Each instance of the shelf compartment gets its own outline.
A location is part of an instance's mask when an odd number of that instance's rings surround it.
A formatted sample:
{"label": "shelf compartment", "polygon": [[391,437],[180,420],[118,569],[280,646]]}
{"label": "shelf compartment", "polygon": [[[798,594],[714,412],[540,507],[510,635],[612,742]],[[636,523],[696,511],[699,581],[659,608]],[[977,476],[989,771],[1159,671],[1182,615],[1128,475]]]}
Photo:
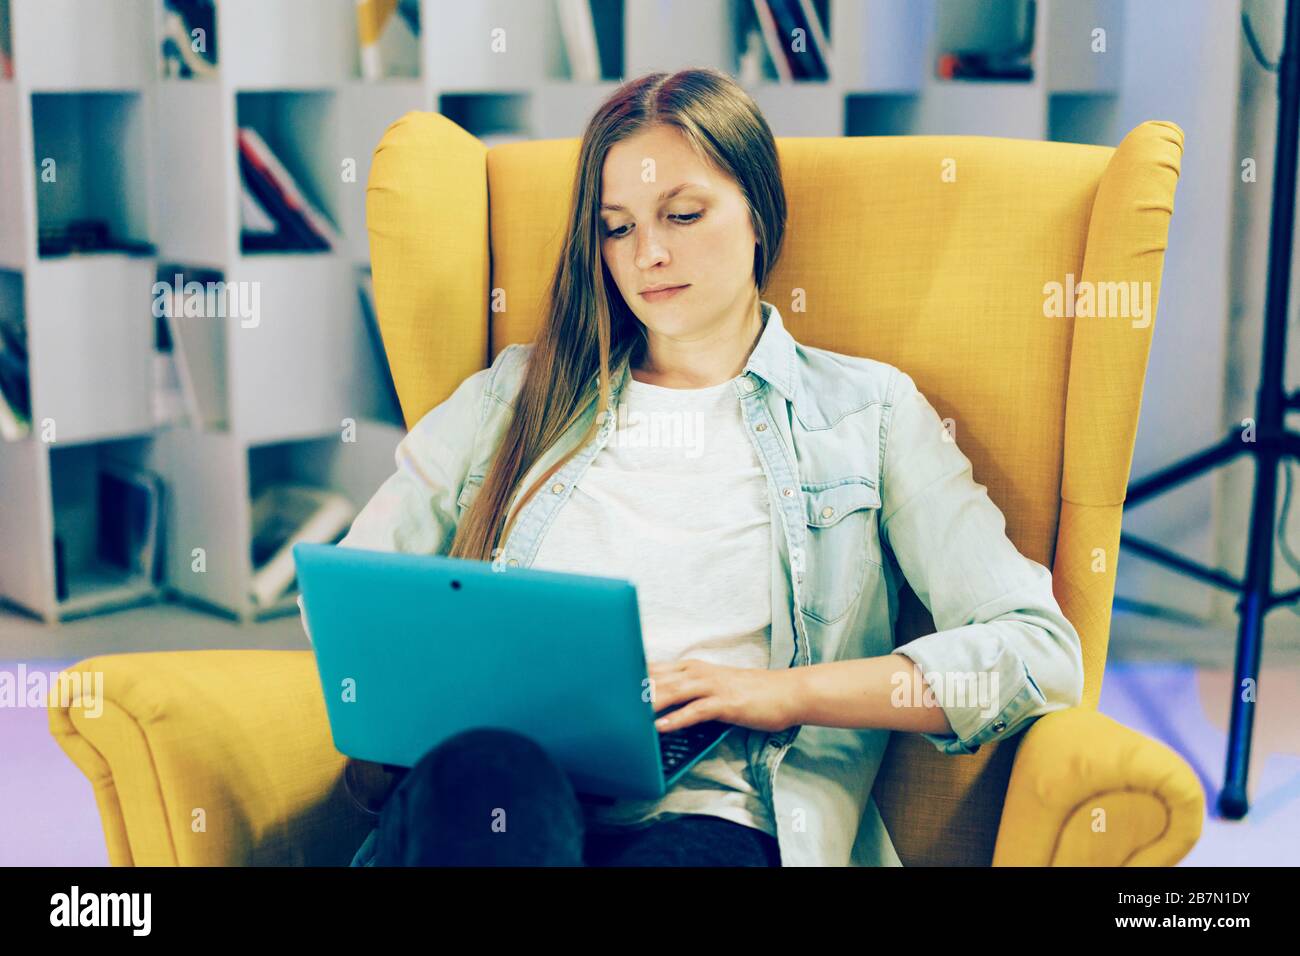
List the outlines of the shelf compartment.
{"label": "shelf compartment", "polygon": [[[375,43],[364,54],[360,47],[359,11],[352,17],[352,43],[354,54],[349,76],[378,87],[393,82],[418,81],[421,77],[422,31],[427,25],[422,0],[397,0],[389,16],[384,22]],[[415,24],[410,23],[406,14],[408,10],[414,13]],[[370,4],[372,11],[384,4]],[[368,68],[363,63],[363,59],[368,61]]]}
{"label": "shelf compartment", "polygon": [[258,317],[255,325],[235,318],[226,320],[231,428],[248,443],[340,431],[343,418],[361,418],[381,396],[373,378],[373,347],[361,317],[360,302],[352,267],[342,257],[330,255],[264,255],[239,258],[228,274],[228,279],[257,284]]}
{"label": "shelf compartment", "polygon": [[[32,93],[33,169],[39,244],[36,254],[43,258],[62,258],[68,252],[51,250],[48,237],[58,237],[77,222],[94,222],[105,228],[111,240],[143,245],[147,248],[130,250],[135,254],[149,255],[149,212],[148,111],[140,93]],[[121,249],[90,249],[89,254],[119,254]]]}
{"label": "shelf compartment", "polygon": [[535,120],[532,97],[526,93],[476,92],[445,94],[439,97],[438,111],[489,146],[532,138]]}
{"label": "shelf compartment", "polygon": [[845,136],[890,136],[907,135],[915,126],[919,103],[918,95],[904,93],[880,93],[876,94],[850,94],[845,101]]}
{"label": "shelf compartment", "polygon": [[[238,127],[249,127],[255,130],[278,161],[293,178],[305,199],[327,221],[331,230],[337,232],[338,193],[341,169],[338,152],[338,107],[333,91],[282,92],[241,92],[236,95],[236,117]],[[238,147],[235,143],[235,190],[240,189]],[[245,253],[257,255],[283,253],[255,251],[245,248]],[[299,250],[284,250],[296,254]],[[245,243],[241,233],[241,247]]]}
{"label": "shelf compartment", "polygon": [[1052,93],[1048,99],[1048,138],[1053,141],[1097,145],[1113,147],[1118,146],[1117,99],[1112,93]]}
{"label": "shelf compartment", "polygon": [[[730,49],[726,51],[725,70],[733,74],[744,86],[753,87],[768,84],[798,87],[807,84],[822,87],[836,80],[836,65],[831,28],[830,3],[826,0],[793,0],[800,8],[800,16],[807,15],[809,22],[803,50],[795,53],[793,32],[787,34],[774,18],[771,28],[774,34],[769,38],[751,0],[732,0],[725,15],[730,31]],[[782,79],[778,66],[778,57],[786,63],[790,78]],[[776,43],[788,49],[791,55],[773,48]],[[817,41],[818,33],[826,39],[825,47]],[[821,53],[820,64],[816,51]]]}
{"label": "shelf compartment", "polygon": [[[152,437],[139,437],[68,447],[51,446],[49,464],[51,495],[53,505],[55,590],[59,618],[64,619],[101,610],[132,605],[158,596],[162,591],[150,570],[134,571],[110,562],[98,544],[104,520],[99,501],[99,476],[104,466],[117,465],[134,470],[143,469],[162,475],[153,452]],[[167,492],[164,485],[157,518],[159,530],[155,567],[160,568],[163,547],[164,505]]]}
{"label": "shelf compartment", "polygon": [[1042,0],[1027,0],[1023,3],[1009,3],[1002,0],[940,0],[935,12],[935,30],[930,68],[938,75],[941,60],[949,56],[973,69],[965,76],[953,76],[948,82],[1043,84],[1044,15]]}
{"label": "shelf compartment", "polygon": [[154,0],[156,41],[155,53],[156,77],[161,82],[178,81],[186,83],[213,83],[219,78],[220,50],[217,26],[216,0],[205,7],[180,0]]}
{"label": "shelf compartment", "polygon": [[[250,583],[254,572],[251,543],[254,533],[251,523],[251,506],[266,489],[278,484],[300,484],[338,493],[348,500],[355,516],[393,471],[393,453],[402,433],[398,428],[371,421],[358,422],[355,442],[343,442],[337,434],[306,440],[268,443],[248,448],[248,493],[250,506],[249,547],[246,553]],[[297,613],[295,582],[279,600],[265,607],[256,606],[250,599],[249,609],[257,618],[288,612]],[[350,518],[337,536],[342,536],[351,524]]]}
{"label": "shelf compartment", "polygon": [[228,356],[228,326],[254,322],[258,303],[247,298],[252,293],[246,288],[228,285],[223,274],[215,270],[175,263],[161,263],[157,270],[152,311],[156,331],[160,323],[171,346],[170,355],[188,427],[198,431],[225,431],[229,429]]}

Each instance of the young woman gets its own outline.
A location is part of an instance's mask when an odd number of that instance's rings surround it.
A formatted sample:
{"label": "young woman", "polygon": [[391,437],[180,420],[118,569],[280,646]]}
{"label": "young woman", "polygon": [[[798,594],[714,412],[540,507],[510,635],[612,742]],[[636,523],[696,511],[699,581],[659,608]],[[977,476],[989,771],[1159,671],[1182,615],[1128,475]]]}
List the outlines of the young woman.
{"label": "young woman", "polygon": [[[596,111],[582,139],[567,233],[536,342],[508,347],[414,426],[398,448],[398,469],[360,513],[343,545],[490,560],[502,571],[525,566],[627,578],[636,584],[659,728],[666,732],[715,718],[738,727],[660,800],[600,802],[575,796],[566,776],[531,737],[502,729],[476,728],[439,744],[405,775],[354,762],[348,766],[349,787],[380,819],[353,864],[536,863],[570,865],[898,865],[870,790],[891,731],[919,732],[944,753],[971,753],[1081,699],[1083,672],[1079,637],[1054,600],[1049,571],[1019,553],[1005,535],[1005,522],[936,413],[906,373],[885,363],[802,346],[787,333],[778,307],[761,296],[781,250],[787,207],[773,134],[751,98],[724,73],[687,70],[629,81]],[[891,631],[904,579],[931,610],[938,631],[895,649]]]}

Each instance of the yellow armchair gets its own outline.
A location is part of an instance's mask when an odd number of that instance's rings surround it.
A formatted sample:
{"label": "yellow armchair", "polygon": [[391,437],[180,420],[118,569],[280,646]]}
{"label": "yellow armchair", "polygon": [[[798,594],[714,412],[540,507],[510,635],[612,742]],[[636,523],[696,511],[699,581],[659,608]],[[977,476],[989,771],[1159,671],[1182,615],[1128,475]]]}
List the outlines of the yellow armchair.
{"label": "yellow armchair", "polygon": [[[873,794],[905,865],[1173,865],[1196,843],[1205,817],[1204,793],[1191,767],[1167,746],[1124,727],[1096,711],[1106,654],[1121,520],[1183,139],[1176,124],[1152,121],[1134,128],[1117,148],[975,137],[924,136],[778,139],[790,214],[782,259],[765,289],[801,343],[888,361],[909,372],[943,417],[953,419],[976,476],[1007,516],[1007,532],[1023,553],[1053,569],[1055,596],[1082,636],[1086,679],[1082,706],[1044,716],[1019,735],[968,756],[943,755],[917,735],[894,734]],[[105,713],[92,719],[77,705],[50,709],[51,733],[94,785],[112,864],[347,864],[370,824],[346,795],[310,651],[203,651],[103,656],[75,665],[105,672]],[[487,146],[438,113],[410,113],[390,126],[376,150],[366,196],[377,310],[406,422],[411,424],[511,342],[531,341],[565,224],[578,145],[574,139]],[[904,589],[896,633],[898,645],[934,630],[924,605]],[[1085,287],[1097,294],[1060,313],[1051,308]]]}

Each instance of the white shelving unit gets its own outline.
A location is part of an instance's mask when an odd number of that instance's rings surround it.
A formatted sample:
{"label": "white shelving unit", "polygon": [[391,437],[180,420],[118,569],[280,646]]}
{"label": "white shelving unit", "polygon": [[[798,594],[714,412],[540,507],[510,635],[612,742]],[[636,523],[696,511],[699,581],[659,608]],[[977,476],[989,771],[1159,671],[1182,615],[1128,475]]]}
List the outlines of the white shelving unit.
{"label": "white shelving unit", "polygon": [[[352,0],[220,0],[216,27],[219,70],[213,78],[165,78],[159,48],[161,0],[124,0],[111,4],[10,0],[15,76],[0,83],[0,120],[15,133],[0,144],[0,307],[27,330],[33,434],[24,441],[0,443],[0,597],[50,622],[150,599],[167,591],[241,618],[297,609],[291,594],[276,608],[257,610],[250,601],[251,497],[274,476],[340,490],[360,508],[391,470],[401,428],[384,420],[383,370],[359,309],[356,269],[369,262],[363,200],[370,153],[388,122],[410,109],[431,107],[419,81],[369,84],[361,80]],[[255,323],[240,315],[176,318],[203,326],[186,339],[188,360],[211,366],[225,411],[216,425],[159,423],[154,414],[155,282],[199,269],[258,292]],[[240,125],[255,128],[339,232],[341,244],[329,252],[259,253],[241,247],[236,131]],[[160,581],[118,575],[96,560],[97,471],[107,461],[149,469],[165,481]],[[89,216],[106,222],[117,237],[154,244],[150,253],[42,255],[41,232]],[[358,160],[355,180],[342,174],[347,154]],[[345,422],[355,422],[355,440],[344,441]],[[44,175],[44,160],[53,159],[55,176]]]}
{"label": "white shelving unit", "polygon": [[[34,430],[26,441],[0,442],[0,597],[51,622],[171,592],[241,619],[259,615],[249,598],[252,497],[271,480],[303,481],[345,492],[359,508],[390,472],[401,427],[385,421],[384,367],[366,332],[356,289],[356,270],[369,264],[364,197],[372,152],[387,125],[410,110],[439,110],[486,141],[578,137],[593,110],[625,77],[692,66],[713,66],[741,77],[779,137],[962,133],[1114,143],[1123,0],[1038,0],[1034,79],[1024,82],[944,81],[935,77],[936,0],[813,0],[833,48],[829,81],[779,82],[769,59],[758,70],[743,56],[752,0],[591,0],[604,60],[598,82],[573,80],[555,2],[421,0],[419,45],[392,76],[370,82],[361,75],[354,0],[217,0],[216,74],[186,79],[166,77],[160,53],[163,0],[8,0],[15,74],[0,85],[0,317],[18,318],[27,328]],[[259,319],[254,326],[237,317],[190,319],[206,325],[186,338],[187,357],[212,369],[221,414],[211,423],[168,423],[155,419],[153,283],[176,272],[208,272],[259,291]],[[340,244],[330,252],[258,253],[242,248],[237,128],[255,127],[339,232]],[[95,472],[107,461],[155,470],[165,481],[162,580],[119,580],[94,562]],[[42,255],[40,232],[86,216],[106,220],[120,237],[153,245],[150,254]],[[1091,50],[1096,28],[1107,30],[1107,53]],[[355,442],[343,442],[344,421],[356,421]],[[290,595],[276,611],[296,609]]]}

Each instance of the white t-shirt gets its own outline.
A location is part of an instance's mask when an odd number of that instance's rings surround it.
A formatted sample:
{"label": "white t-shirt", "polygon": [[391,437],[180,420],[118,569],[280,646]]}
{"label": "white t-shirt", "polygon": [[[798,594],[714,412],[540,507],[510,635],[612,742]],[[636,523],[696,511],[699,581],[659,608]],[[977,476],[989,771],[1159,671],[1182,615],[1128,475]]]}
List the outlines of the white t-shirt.
{"label": "white t-shirt", "polygon": [[[624,578],[635,583],[647,662],[698,658],[726,666],[768,668],[771,624],[770,539],[771,506],[764,472],[746,430],[734,380],[703,389],[666,388],[629,379],[621,397],[614,429],[542,539],[533,567]],[[776,834],[770,809],[753,785],[743,744],[746,731],[740,728],[731,734],[657,800],[620,799],[609,805],[584,803],[589,828],[647,823],[665,813],[707,813]]]}

